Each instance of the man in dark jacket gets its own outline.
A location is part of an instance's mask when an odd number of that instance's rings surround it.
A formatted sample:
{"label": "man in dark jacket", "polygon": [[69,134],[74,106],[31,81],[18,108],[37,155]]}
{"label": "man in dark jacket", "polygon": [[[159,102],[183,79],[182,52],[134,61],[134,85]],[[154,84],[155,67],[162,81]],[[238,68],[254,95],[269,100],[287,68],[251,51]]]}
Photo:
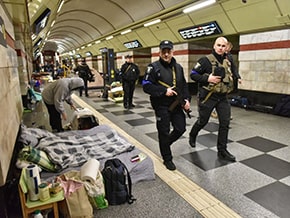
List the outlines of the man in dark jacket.
{"label": "man in dark jacket", "polygon": [[135,106],[133,103],[133,96],[136,82],[139,77],[140,73],[140,71],[137,65],[133,63],[132,57],[131,55],[127,55],[126,57],[126,61],[122,66],[120,70],[122,81],[123,93],[124,91],[123,104],[125,109],[130,109],[134,107]]}
{"label": "man in dark jacket", "polygon": [[[184,75],[183,67],[179,64],[178,64],[173,56],[173,42],[165,40],[159,44],[160,52],[160,56],[159,60],[149,64],[142,83],[144,92],[150,95],[151,104],[155,112],[156,120],[156,124],[158,132],[159,146],[160,152],[164,162],[163,162],[167,169],[175,171],[176,167],[172,160],[173,159],[171,149],[170,147],[172,143],[179,139],[186,130],[186,120],[184,110],[189,110],[190,106],[190,97],[187,84]],[[173,129],[171,132],[170,130],[172,124]]]}
{"label": "man in dark jacket", "polygon": [[82,96],[83,90],[84,89],[85,91],[85,96],[88,97],[88,82],[92,81],[93,77],[93,75],[89,67],[86,63],[85,59],[83,58],[81,62],[74,70],[76,72],[78,72],[79,77],[83,79],[84,83],[84,87],[85,88],[81,88],[79,92],[80,97]]}
{"label": "man in dark jacket", "polygon": [[71,98],[72,91],[76,90],[83,87],[84,85],[83,80],[80,78],[63,78],[58,80],[57,80],[45,86],[44,90],[42,92],[42,98],[48,110],[50,124],[53,131],[61,132],[63,131],[62,124],[62,119],[66,121],[67,117],[63,103],[64,102],[65,102],[70,105],[72,109],[76,110]]}
{"label": "man in dark jacket", "polygon": [[198,82],[198,97],[199,115],[197,120],[191,130],[189,143],[192,147],[196,147],[196,139],[199,132],[207,123],[214,108],[216,109],[219,120],[219,127],[217,144],[218,158],[230,161],[235,161],[235,157],[227,150],[228,135],[231,113],[230,104],[227,98],[227,94],[232,91],[233,85],[233,79],[231,71],[229,70],[231,64],[226,55],[227,39],[223,37],[218,37],[215,41],[213,48],[212,54],[203,57],[198,60],[191,73],[191,79]]}

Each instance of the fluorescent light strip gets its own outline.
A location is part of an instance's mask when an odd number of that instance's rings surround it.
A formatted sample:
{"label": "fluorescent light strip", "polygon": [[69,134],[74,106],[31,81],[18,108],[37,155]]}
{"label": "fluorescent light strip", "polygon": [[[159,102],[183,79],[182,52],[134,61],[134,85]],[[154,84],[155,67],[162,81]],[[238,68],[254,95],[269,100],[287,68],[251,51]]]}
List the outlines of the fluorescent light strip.
{"label": "fluorescent light strip", "polygon": [[51,22],[51,26],[52,28],[55,23],[55,20],[53,20],[52,24]]}
{"label": "fluorescent light strip", "polygon": [[159,19],[156,20],[152,21],[144,24],[144,28],[145,27],[161,22],[161,20]]}
{"label": "fluorescent light strip", "polygon": [[57,12],[58,14],[61,9],[64,3],[64,0],[62,0],[62,1],[59,6]]}
{"label": "fluorescent light strip", "polygon": [[188,13],[193,11],[198,10],[205,7],[215,3],[217,1],[215,0],[206,0],[204,1],[200,1],[187,8],[183,10],[183,13]]}
{"label": "fluorescent light strip", "polygon": [[120,33],[122,34],[120,35],[123,35],[128,33],[132,31],[133,30],[129,29]]}
{"label": "fluorescent light strip", "polygon": [[108,36],[110,37],[106,37],[106,40],[109,40],[113,38],[113,36]]}
{"label": "fluorescent light strip", "polygon": [[97,44],[101,43],[101,40],[98,40],[94,43]]}

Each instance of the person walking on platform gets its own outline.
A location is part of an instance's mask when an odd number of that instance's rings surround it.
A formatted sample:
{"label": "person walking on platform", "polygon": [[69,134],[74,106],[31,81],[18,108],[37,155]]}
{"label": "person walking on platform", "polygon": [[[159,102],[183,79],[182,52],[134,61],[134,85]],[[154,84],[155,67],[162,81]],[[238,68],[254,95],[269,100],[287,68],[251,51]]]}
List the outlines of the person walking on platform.
{"label": "person walking on platform", "polygon": [[83,80],[80,78],[76,77],[72,78],[65,78],[57,80],[45,86],[43,91],[42,92],[42,98],[48,110],[50,126],[51,126],[53,132],[62,132],[63,130],[62,123],[62,119],[67,121],[67,117],[63,103],[64,101],[68,103],[71,107],[72,109],[76,110],[76,108],[73,103],[71,97],[72,91],[82,88],[83,88],[84,84]]}
{"label": "person walking on platform", "polygon": [[83,79],[84,83],[84,88],[81,88],[79,91],[79,96],[82,97],[83,89],[84,89],[86,98],[87,97],[89,97],[88,92],[88,82],[92,81],[93,75],[89,67],[86,63],[85,59],[83,58],[81,62],[74,70],[76,72],[78,72],[79,77]]}
{"label": "person walking on platform", "polygon": [[[233,45],[232,43],[228,41],[226,49],[226,57],[229,61],[230,63],[230,67],[233,78],[234,85],[233,90],[232,92],[236,92],[238,88],[238,83],[241,84],[242,80],[237,68],[236,64],[234,62],[233,55],[232,57],[231,51],[233,47]],[[211,114],[211,118],[212,117],[217,119],[218,117],[217,113],[215,107]],[[233,119],[231,115],[231,120]]]}
{"label": "person walking on platform", "polygon": [[[163,164],[170,170],[175,170],[176,167],[172,160],[173,159],[171,149],[170,147],[172,143],[179,139],[186,130],[186,119],[184,110],[188,112],[190,109],[190,96],[187,84],[184,75],[183,67],[177,63],[175,58],[173,56],[173,42],[166,40],[160,42],[159,60],[149,64],[145,73],[142,83],[144,92],[150,95],[150,102],[155,112],[156,120],[156,125],[158,133],[159,145],[160,152],[163,159]],[[170,131],[172,125],[173,131]]]}
{"label": "person walking on platform", "polygon": [[133,103],[133,96],[135,88],[136,81],[139,79],[140,72],[139,67],[135,64],[133,62],[132,57],[131,55],[127,55],[126,58],[126,62],[122,65],[120,70],[122,81],[122,85],[124,94],[123,99],[123,104],[125,109],[131,109],[136,106]]}
{"label": "person walking on platform", "polygon": [[192,147],[196,147],[196,139],[199,132],[208,122],[212,111],[215,107],[218,115],[219,125],[218,137],[217,142],[218,158],[230,161],[235,161],[235,157],[227,149],[228,134],[231,114],[230,104],[227,98],[227,94],[233,90],[233,81],[232,74],[230,70],[230,62],[226,57],[226,51],[228,40],[224,37],[218,37],[215,41],[212,53],[199,59],[193,69],[190,75],[191,79],[198,82],[198,97],[199,115],[190,132],[189,137],[189,143]]}

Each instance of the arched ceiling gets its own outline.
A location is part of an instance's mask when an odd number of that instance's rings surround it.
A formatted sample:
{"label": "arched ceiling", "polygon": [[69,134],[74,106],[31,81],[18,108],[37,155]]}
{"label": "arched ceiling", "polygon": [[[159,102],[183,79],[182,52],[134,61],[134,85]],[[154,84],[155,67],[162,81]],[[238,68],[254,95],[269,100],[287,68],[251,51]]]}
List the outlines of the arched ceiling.
{"label": "arched ceiling", "polygon": [[[94,55],[100,53],[100,49],[105,47],[112,48],[116,51],[126,51],[125,42],[137,40],[146,48],[158,45],[161,39],[169,39],[176,43],[182,43],[186,41],[179,34],[178,30],[209,22],[216,21],[222,30],[222,34],[237,39],[240,34],[262,31],[289,28],[290,24],[290,0],[218,0],[212,5],[194,12],[183,14],[183,9],[202,0],[64,0],[62,4],[62,0],[7,0],[4,2],[11,11],[11,16],[15,23],[19,22],[26,23],[31,28],[42,13],[48,8],[50,11],[46,27],[37,34],[33,40],[33,50],[39,48],[43,50],[55,50],[61,53],[78,53],[83,54],[87,51],[92,51]],[[205,44],[212,41],[212,37],[205,37],[201,38],[187,40],[193,43]],[[23,21],[24,17],[19,8],[24,5],[23,2],[28,4],[26,13],[30,16],[28,21]],[[160,23],[145,28],[143,24],[156,19],[161,19]],[[131,28],[131,32],[123,35],[120,33]],[[39,45],[34,46],[41,38],[42,40]],[[58,13],[57,11],[61,4],[63,5]],[[106,39],[110,36],[114,36],[111,40]]]}

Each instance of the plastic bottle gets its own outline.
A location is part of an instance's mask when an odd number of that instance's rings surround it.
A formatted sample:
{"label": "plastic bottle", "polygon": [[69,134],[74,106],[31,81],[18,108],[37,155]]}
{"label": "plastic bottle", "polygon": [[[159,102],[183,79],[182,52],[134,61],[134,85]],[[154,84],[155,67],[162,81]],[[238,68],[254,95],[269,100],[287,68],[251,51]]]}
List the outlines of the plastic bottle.
{"label": "plastic bottle", "polygon": [[43,215],[42,215],[40,210],[36,210],[34,216],[34,218],[43,218]]}

